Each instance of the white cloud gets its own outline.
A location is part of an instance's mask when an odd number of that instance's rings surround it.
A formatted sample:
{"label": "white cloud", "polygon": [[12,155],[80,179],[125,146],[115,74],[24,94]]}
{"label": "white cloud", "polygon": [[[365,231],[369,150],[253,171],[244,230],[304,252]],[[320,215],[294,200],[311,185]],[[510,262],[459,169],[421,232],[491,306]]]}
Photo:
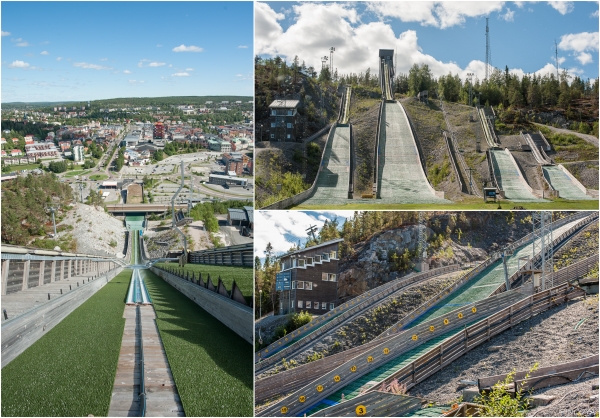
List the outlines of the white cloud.
{"label": "white cloud", "polygon": [[13,61],[9,66],[9,68],[21,68],[25,69],[30,67],[30,64],[23,61],[17,60],[15,61]]}
{"label": "white cloud", "polygon": [[597,10],[589,15],[591,16],[589,17],[594,18],[598,18],[599,16],[599,10]]}
{"label": "white cloud", "polygon": [[164,46],[161,44],[157,44],[156,47],[160,48],[160,47]]}
{"label": "white cloud", "polygon": [[143,59],[138,63],[138,67],[158,67],[166,65],[167,64],[163,62],[151,61],[147,59]]}
{"label": "white cloud", "polygon": [[513,11],[509,8],[508,7],[505,14],[500,14],[499,17],[500,18],[508,22],[513,22],[514,20],[514,11]]}
{"label": "white cloud", "polygon": [[128,70],[124,70],[123,73],[126,74],[131,74],[132,72]]}
{"label": "white cloud", "polygon": [[111,70],[112,68],[99,65],[90,63],[82,62],[75,62],[77,63],[73,63],[73,66],[86,69],[103,70]]}
{"label": "white cloud", "polygon": [[330,211],[317,213],[313,212],[291,211],[256,211],[255,216],[257,228],[255,228],[255,257],[264,258],[264,251],[269,241],[273,247],[274,253],[279,255],[287,251],[293,245],[298,244],[299,239],[303,244],[307,238],[306,229],[311,225],[315,225],[319,228],[322,227],[326,219],[338,217],[338,222],[342,225],[344,218],[348,218],[353,215],[353,211]]}
{"label": "white cloud", "polygon": [[44,55],[49,55],[49,52],[47,51],[43,51],[39,54]]}
{"label": "white cloud", "polygon": [[185,71],[194,71],[194,69],[192,68],[186,68]]}
{"label": "white cloud", "polygon": [[548,4],[556,10],[561,14],[564,15],[569,13],[573,11],[574,7],[574,5],[572,1],[548,1]]}
{"label": "white cloud", "polygon": [[174,66],[171,64],[169,64],[168,67],[171,68]]}
{"label": "white cloud", "polygon": [[249,47],[246,45],[240,45],[236,48],[242,49],[246,49]]}
{"label": "white cloud", "polygon": [[142,84],[145,82],[142,80],[128,80],[129,84],[133,85],[137,85]]}
{"label": "white cloud", "polygon": [[270,46],[272,45],[271,40],[275,39],[283,33],[283,31],[277,20],[285,19],[285,15],[281,13],[276,13],[267,3],[255,2],[255,47],[257,52],[271,54]]}
{"label": "white cloud", "polygon": [[190,76],[190,74],[186,72],[178,72],[173,74],[172,73],[172,77],[186,77]]}
{"label": "white cloud", "polygon": [[56,60],[58,61],[60,61],[64,58],[60,57],[57,57]]}
{"label": "white cloud", "polygon": [[203,50],[203,48],[191,45],[189,47],[183,44],[179,46],[172,49],[173,52],[202,52]]}
{"label": "white cloud", "polygon": [[523,8],[524,6],[524,1],[514,1],[513,3],[519,8]]}
{"label": "white cloud", "polygon": [[20,42],[16,43],[16,46],[19,47],[27,47],[31,45],[26,41],[22,41],[24,42]]}
{"label": "white cloud", "polygon": [[101,58],[100,61],[105,62],[103,61],[108,61],[108,58]]}
{"label": "white cloud", "polygon": [[378,15],[382,18],[396,18],[404,22],[417,22],[424,26],[433,26],[443,29],[458,25],[462,25],[468,17],[473,17],[486,16],[493,12],[500,12],[506,2],[500,1],[468,2],[455,1],[451,2],[417,1],[419,2],[372,2],[367,4],[367,8]]}
{"label": "white cloud", "polygon": [[582,52],[575,58],[582,64],[580,65],[585,65],[593,62],[593,59],[591,54],[590,53]]}
{"label": "white cloud", "polygon": [[2,37],[11,35],[11,33],[10,32],[2,31],[1,30],[1,35]]}
{"label": "white cloud", "polygon": [[578,52],[598,50],[599,46],[599,32],[584,32],[580,33],[574,34],[569,34],[561,36],[561,40],[558,46],[561,50],[565,50]]}

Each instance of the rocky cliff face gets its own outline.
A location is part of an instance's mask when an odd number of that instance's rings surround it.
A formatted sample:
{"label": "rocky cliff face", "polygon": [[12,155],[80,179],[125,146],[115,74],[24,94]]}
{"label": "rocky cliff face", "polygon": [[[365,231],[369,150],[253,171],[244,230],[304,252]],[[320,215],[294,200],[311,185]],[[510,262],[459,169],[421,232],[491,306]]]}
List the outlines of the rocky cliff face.
{"label": "rocky cliff face", "polygon": [[[428,242],[428,260],[430,268],[437,268],[453,264],[464,264],[482,262],[490,252],[495,251],[531,232],[531,224],[526,213],[469,212],[460,214],[447,213],[435,215],[428,223],[426,234]],[[368,241],[355,246],[356,253],[353,258],[342,261],[338,281],[338,297],[343,300],[363,293],[368,290],[399,277],[415,273],[414,266],[418,260],[417,254],[418,246],[418,225],[410,225],[390,230],[377,234]],[[400,259],[407,251],[408,263],[402,263]]]}

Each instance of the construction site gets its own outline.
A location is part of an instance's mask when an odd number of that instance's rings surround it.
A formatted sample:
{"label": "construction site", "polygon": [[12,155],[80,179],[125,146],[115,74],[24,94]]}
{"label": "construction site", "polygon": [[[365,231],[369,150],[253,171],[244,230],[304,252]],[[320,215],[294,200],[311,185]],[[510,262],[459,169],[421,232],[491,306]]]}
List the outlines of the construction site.
{"label": "construction site", "polygon": [[[322,209],[336,207],[363,209],[381,209],[462,208],[479,209],[504,208],[547,209],[593,209],[598,207],[598,148],[597,139],[574,139],[582,143],[579,151],[567,152],[543,132],[549,132],[546,126],[528,122],[524,131],[516,127],[500,132],[497,124],[498,114],[494,106],[470,106],[446,101],[436,92],[422,91],[415,97],[400,97],[393,93],[395,75],[394,50],[379,49],[379,78],[381,99],[377,102],[354,93],[350,85],[338,85],[339,106],[337,120],[330,125],[323,146],[316,176],[306,190],[263,207],[267,209]],[[257,174],[261,171],[259,159]]]}
{"label": "construction site", "polygon": [[[278,279],[293,281],[278,286],[280,309],[256,322],[255,383],[255,416],[498,416],[500,411],[494,409],[494,396],[505,396],[517,405],[511,416],[594,416],[598,415],[598,212],[540,212],[518,211],[514,212],[430,212],[406,213],[401,227],[385,228],[360,241],[351,238],[352,228],[341,228],[350,235],[284,254]],[[309,322],[282,335],[272,331],[291,314],[311,307],[310,302],[298,302],[298,298],[318,300],[319,288],[306,292],[308,281],[294,282],[335,261],[338,267],[333,276],[337,283],[337,296],[315,314],[313,305]],[[393,219],[393,212],[367,213],[362,219]],[[397,254],[408,254],[404,264]]]}

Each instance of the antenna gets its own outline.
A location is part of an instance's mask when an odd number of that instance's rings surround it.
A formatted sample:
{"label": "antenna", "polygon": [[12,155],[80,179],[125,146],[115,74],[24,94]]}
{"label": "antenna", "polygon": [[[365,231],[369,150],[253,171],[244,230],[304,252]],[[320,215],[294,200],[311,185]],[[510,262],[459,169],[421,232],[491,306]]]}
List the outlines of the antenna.
{"label": "antenna", "polygon": [[316,225],[309,225],[309,228],[305,229],[309,236],[310,235],[312,234],[313,239],[316,243],[317,240],[315,234],[317,227]]}
{"label": "antenna", "polygon": [[555,46],[555,51],[557,75],[557,80],[559,80],[559,70],[558,53],[556,40],[554,40]]}
{"label": "antenna", "polygon": [[491,50],[489,32],[489,18],[486,18],[486,56],[485,75],[485,79],[487,80],[489,75],[491,75],[491,67],[492,65]]}
{"label": "antenna", "polygon": [[333,72],[333,54],[335,51],[335,47],[331,47],[330,50],[330,73],[332,76]]}

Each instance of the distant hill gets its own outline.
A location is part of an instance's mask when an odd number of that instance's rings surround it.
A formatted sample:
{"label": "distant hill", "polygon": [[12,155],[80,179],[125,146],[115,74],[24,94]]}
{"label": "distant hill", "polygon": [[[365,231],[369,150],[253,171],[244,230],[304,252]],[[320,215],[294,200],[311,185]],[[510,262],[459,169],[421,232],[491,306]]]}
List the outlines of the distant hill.
{"label": "distant hill", "polygon": [[[187,105],[204,105],[207,101],[211,101],[215,104],[225,101],[233,102],[238,101],[247,102],[253,100],[253,96],[172,96],[168,97],[142,97],[120,98],[90,101],[92,107],[129,106],[152,106]],[[66,105],[71,106],[87,106],[88,101],[59,101],[55,102],[19,102],[1,103],[3,109],[26,108],[41,108]]]}

